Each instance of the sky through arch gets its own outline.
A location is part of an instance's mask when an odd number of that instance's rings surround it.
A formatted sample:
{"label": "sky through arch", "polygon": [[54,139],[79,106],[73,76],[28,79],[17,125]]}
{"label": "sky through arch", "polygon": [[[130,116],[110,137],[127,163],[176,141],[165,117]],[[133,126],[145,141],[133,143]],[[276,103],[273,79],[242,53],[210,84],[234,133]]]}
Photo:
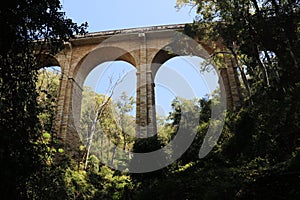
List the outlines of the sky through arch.
{"label": "sky through arch", "polygon": [[[114,1],[105,1],[91,0],[83,1],[61,0],[64,12],[75,22],[79,23],[88,22],[89,24],[88,31],[91,32],[129,28],[163,25],[171,24],[192,23],[196,16],[196,7],[189,6],[185,6],[179,10],[175,6],[177,0],[164,0],[166,1],[157,0],[142,2],[137,0],[125,1],[118,0]],[[201,58],[195,57],[186,58],[180,57],[176,57],[166,62],[159,71],[159,73],[156,78],[156,85],[155,89],[156,93],[156,105],[161,108],[157,110],[162,114],[167,115],[171,108],[170,102],[175,96],[167,85],[162,80],[167,78],[164,74],[171,70],[175,74],[179,74],[182,79],[187,80],[187,83],[193,87],[193,91],[197,97],[202,97],[208,93],[204,83],[203,82],[199,70],[194,68],[201,62]],[[113,75],[116,79],[123,70],[127,75],[126,86],[119,87],[120,90],[126,89],[128,95],[136,97],[136,82],[135,69],[129,64],[125,62],[114,61],[103,63],[101,68],[96,68],[90,72],[84,84],[90,86],[98,93],[105,94],[108,82],[108,74]],[[217,85],[214,75],[206,80],[212,80],[208,83],[213,87]],[[181,71],[184,65],[191,65],[192,62],[194,67],[185,67],[185,71]],[[115,99],[120,93],[118,90],[113,97]],[[204,76],[208,77],[208,73]],[[95,86],[95,80],[97,84]]]}
{"label": "sky through arch", "polygon": [[[120,82],[116,86],[113,92],[112,99],[114,101],[118,101],[123,92],[126,92],[127,95],[136,98],[136,86],[137,82],[136,75],[136,68],[128,62],[122,61],[108,61],[110,62],[105,62],[101,64],[96,67],[89,73],[84,82],[84,86],[92,87],[92,90],[99,94],[109,95],[111,91],[110,92],[111,87],[118,82]],[[130,113],[135,116],[135,109]]]}
{"label": "sky through arch", "polygon": [[154,82],[155,82],[155,87],[156,109],[158,114],[162,116],[166,116],[172,109],[171,104],[175,97],[179,97],[187,99],[202,98],[207,98],[214,90],[218,88],[218,75],[211,65],[211,71],[201,71],[201,67],[204,63],[204,59],[196,56],[177,56],[167,61],[161,66],[157,72]]}
{"label": "sky through arch", "polygon": [[[155,100],[157,113],[162,116],[167,116],[172,109],[170,104],[175,97],[179,97],[187,99],[200,98],[206,97],[214,90],[218,87],[218,76],[214,70],[210,72],[201,72],[200,69],[204,61],[202,58],[195,56],[179,56],[171,59],[164,63],[159,69],[154,80],[155,86]],[[116,102],[124,91],[125,91],[127,95],[136,98],[136,87],[137,83],[135,67],[124,61],[112,61],[100,64],[89,73],[84,83],[84,86],[88,86],[92,88],[92,90],[100,94],[109,94],[108,90],[112,79],[112,85],[121,78],[122,80],[115,89],[112,98]],[[135,115],[135,110],[130,114]]]}

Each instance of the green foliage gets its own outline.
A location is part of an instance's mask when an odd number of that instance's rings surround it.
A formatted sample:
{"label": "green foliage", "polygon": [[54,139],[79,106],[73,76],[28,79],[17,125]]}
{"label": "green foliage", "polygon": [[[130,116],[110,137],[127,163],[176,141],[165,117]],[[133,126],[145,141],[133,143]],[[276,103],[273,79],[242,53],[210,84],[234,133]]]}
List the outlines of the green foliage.
{"label": "green foliage", "polygon": [[[187,26],[185,31],[194,38],[196,35],[201,40],[222,38],[225,46],[229,49],[220,53],[220,49],[215,49],[217,53],[211,55],[214,62],[221,68],[223,56],[235,60],[242,78],[244,89],[248,89],[243,108],[227,114],[225,126],[221,137],[212,152],[205,158],[201,160],[193,160],[193,144],[181,159],[186,160],[168,169],[174,173],[167,180],[159,181],[158,185],[145,189],[157,192],[160,199],[168,199],[168,194],[175,193],[179,196],[183,194],[183,198],[196,199],[293,199],[299,198],[299,143],[299,82],[300,78],[299,69],[300,54],[299,49],[299,1],[244,1],[234,0],[232,1],[177,1],[185,3],[195,2],[199,13],[198,20],[191,26]],[[177,183],[178,188],[184,188],[178,193],[172,190],[165,193],[159,192],[158,188],[182,178],[184,181]],[[198,128],[198,133],[195,141],[201,141],[201,132],[206,133],[207,121],[203,120]],[[182,163],[192,164],[193,167],[183,170]],[[180,118],[180,109],[172,114]],[[201,116],[209,116],[210,112],[203,112]],[[190,187],[186,187],[184,182],[188,182]]]}
{"label": "green foliage", "polygon": [[[300,88],[299,5],[299,1],[276,1],[237,0],[197,1],[178,0],[178,8],[188,3],[196,5],[199,15],[194,24],[186,27],[185,31],[192,37],[201,40],[221,38],[227,49],[216,49],[208,63],[212,61],[221,69],[225,58],[232,59],[240,73],[246,97],[242,108],[228,112],[222,134],[213,150],[203,159],[198,159],[198,153],[210,123],[217,123],[210,120],[211,106],[219,103],[212,99],[189,100],[177,98],[171,103],[173,109],[167,121],[161,122],[158,135],[147,139],[134,140],[125,133],[135,133],[134,118],[128,114],[133,109],[134,101],[124,93],[120,102],[107,101],[107,107],[102,107],[107,97],[84,89],[83,96],[81,129],[85,134],[81,139],[86,140],[91,132],[91,126],[95,126],[92,150],[97,153],[87,156],[87,167],[83,168],[83,163],[70,157],[57,145],[51,128],[53,123],[58,84],[59,80],[51,71],[38,71],[40,64],[33,53],[34,48],[42,55],[49,46],[50,54],[55,54],[62,46],[63,42],[72,37],[74,33],[81,33],[85,26],[78,26],[64,16],[59,1],[24,1],[9,1],[0,8],[1,33],[0,42],[0,108],[1,112],[0,123],[0,191],[3,196],[8,196],[13,199],[157,199],[299,199],[300,133]],[[102,140],[104,134],[116,146],[137,152],[149,152],[160,148],[165,145],[175,136],[179,126],[188,132],[196,131],[196,138],[187,151],[174,164],[155,172],[140,174],[124,174],[102,165],[97,157],[106,158],[112,162],[116,156],[107,140]],[[187,119],[198,116],[200,120],[195,123]],[[97,119],[99,108],[103,117]],[[173,149],[169,149],[166,153],[166,159]]]}
{"label": "green foliage", "polygon": [[116,150],[116,147],[129,151],[133,148],[133,137],[135,134],[135,119],[128,113],[132,111],[134,102],[133,98],[128,96],[124,92],[116,103],[111,98],[104,95],[96,93],[86,86],[83,92],[82,109],[80,128],[80,132],[79,133],[83,142],[88,147],[90,144],[90,152],[107,163],[117,164],[113,162],[118,162],[118,164],[122,164],[122,158],[118,159],[120,156]]}
{"label": "green foliage", "polygon": [[[58,165],[53,162],[50,163],[41,170],[31,175],[29,179],[26,182],[26,198],[31,199],[44,200],[67,199],[65,200],[78,199],[83,199],[87,200],[98,199],[109,199],[113,200],[122,199],[131,194],[134,187],[130,176],[125,174],[119,173],[105,166],[101,166],[100,162],[96,156],[90,156],[89,161],[89,167],[85,170],[76,164],[76,161],[66,155],[67,154],[62,153],[59,165]],[[51,153],[53,157],[55,154]]]}
{"label": "green foliage", "polygon": [[[8,2],[0,8],[0,22],[2,29],[0,36],[0,97],[1,95],[0,106],[1,113],[0,122],[0,160],[1,164],[0,169],[0,191],[3,196],[10,196],[11,199],[22,199],[24,192],[24,182],[28,176],[42,167],[41,160],[42,156],[43,146],[37,145],[36,141],[40,138],[41,134],[38,118],[38,113],[36,83],[37,77],[38,61],[33,53],[38,40],[43,38],[41,41],[40,47],[46,44],[51,46],[50,54],[55,54],[62,46],[63,42],[72,37],[74,33],[78,33],[83,30],[84,26],[78,26],[69,19],[65,18],[64,14],[61,10],[60,2],[58,0],[52,1],[37,1],[17,0]],[[48,116],[40,116],[44,119]],[[46,48],[41,48],[41,52]]]}
{"label": "green foliage", "polygon": [[125,193],[130,193],[130,192],[133,188],[133,184],[132,184],[130,176],[123,174],[117,175],[117,173],[107,167],[103,166],[99,172],[100,176],[104,178],[103,188],[103,192],[106,196],[106,199],[120,199],[124,198],[122,197],[128,194]]}
{"label": "green foliage", "polygon": [[[200,160],[196,157],[210,122],[210,111],[209,106],[212,102],[201,100],[200,122],[197,128],[197,135],[192,145],[183,156],[165,170],[163,177],[147,178],[152,181],[143,180],[141,190],[138,194],[138,198],[149,199],[154,196],[158,199],[299,199],[299,134],[300,130],[299,121],[300,108],[299,103],[299,82],[300,78],[299,69],[300,54],[299,39],[299,1],[242,1],[238,0],[228,1],[221,1],[177,1],[179,7],[186,3],[193,3],[197,6],[199,15],[193,25],[185,27],[185,32],[193,38],[198,37],[199,40],[216,39],[221,38],[227,49],[215,49],[215,54],[211,55],[212,60],[208,60],[208,65],[213,61],[221,69],[224,65],[224,57],[232,59],[239,71],[245,92],[245,100],[242,108],[227,113],[225,124],[222,134],[217,144],[208,156]],[[180,120],[185,120],[182,116],[180,101],[176,100],[172,103],[174,109],[170,116],[172,123],[160,130],[162,139],[166,144],[176,132],[172,127],[180,124]]]}
{"label": "green foliage", "polygon": [[51,68],[43,68],[39,70],[38,71],[38,75],[36,84],[36,88],[38,93],[37,102],[39,115],[38,113],[38,118],[40,122],[42,131],[52,132],[52,122],[54,121],[56,105],[57,105],[57,100],[59,88],[59,80],[61,75],[59,71],[56,71],[59,69]]}

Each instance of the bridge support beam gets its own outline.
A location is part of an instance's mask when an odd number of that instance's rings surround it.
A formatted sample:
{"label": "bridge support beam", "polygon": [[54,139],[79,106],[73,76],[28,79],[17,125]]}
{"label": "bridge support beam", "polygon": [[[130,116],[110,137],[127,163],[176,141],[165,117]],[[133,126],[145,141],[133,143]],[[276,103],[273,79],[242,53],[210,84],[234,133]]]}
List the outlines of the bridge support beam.
{"label": "bridge support beam", "polygon": [[137,72],[137,90],[136,109],[137,107],[136,114],[136,135],[140,138],[144,138],[155,135],[157,130],[156,125],[155,99],[154,94],[154,82],[152,74],[152,71],[148,71],[151,65],[151,59],[148,58],[149,56],[147,48],[147,39],[145,33],[140,33],[139,35],[140,41],[140,45]]}

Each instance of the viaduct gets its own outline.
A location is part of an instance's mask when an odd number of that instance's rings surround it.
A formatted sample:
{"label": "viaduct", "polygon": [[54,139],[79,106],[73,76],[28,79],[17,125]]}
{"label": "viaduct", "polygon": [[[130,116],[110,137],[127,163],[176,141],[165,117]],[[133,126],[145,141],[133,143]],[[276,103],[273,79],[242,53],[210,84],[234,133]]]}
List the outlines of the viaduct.
{"label": "viaduct", "polygon": [[[57,111],[54,128],[57,136],[63,140],[64,144],[74,144],[74,140],[78,140],[78,136],[75,126],[79,123],[81,107],[82,90],[85,79],[90,72],[101,63],[118,60],[127,62],[133,65],[136,69],[137,82],[136,97],[136,133],[142,135],[148,135],[156,131],[154,84],[153,83],[155,75],[160,66],[168,60],[176,56],[181,56],[184,48],[182,45],[186,40],[190,49],[188,54],[198,56],[206,59],[218,50],[224,50],[221,41],[203,41],[195,40],[184,35],[184,29],[187,24],[177,24],[175,25],[169,25],[127,29],[108,31],[89,33],[83,36],[78,36],[65,44],[65,48],[60,52],[49,60],[49,65],[61,67],[62,75],[60,80],[59,95],[57,105]],[[226,95],[227,108],[232,109],[239,106],[241,99],[240,85],[235,66],[230,58],[224,58],[224,67],[218,70],[223,82]]]}

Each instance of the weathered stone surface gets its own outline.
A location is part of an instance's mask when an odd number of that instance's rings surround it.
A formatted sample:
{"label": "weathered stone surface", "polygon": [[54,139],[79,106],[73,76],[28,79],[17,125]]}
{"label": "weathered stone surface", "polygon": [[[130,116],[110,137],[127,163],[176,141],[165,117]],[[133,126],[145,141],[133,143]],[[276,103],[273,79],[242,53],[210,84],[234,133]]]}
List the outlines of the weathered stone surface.
{"label": "weathered stone surface", "polygon": [[[83,83],[86,77],[97,65],[107,61],[121,60],[132,64],[137,70],[136,125],[136,131],[139,136],[144,136],[151,135],[156,132],[156,119],[154,87],[153,80],[160,65],[175,56],[165,51],[164,48],[174,42],[174,31],[182,32],[184,28],[185,24],[179,24],[177,25],[158,26],[150,27],[109,31],[90,33],[84,36],[79,36],[66,44],[66,48],[55,57],[62,69],[62,75],[60,85],[57,109],[57,113],[54,127],[59,137],[70,147],[69,143],[78,144],[72,140],[76,134],[76,128],[79,124]],[[240,86],[236,71],[230,59],[226,59],[225,66],[220,72],[224,85],[227,97],[228,108],[233,109],[240,104],[241,97]],[[222,47],[221,41],[200,41],[199,43],[208,54],[214,53],[215,47]]]}

